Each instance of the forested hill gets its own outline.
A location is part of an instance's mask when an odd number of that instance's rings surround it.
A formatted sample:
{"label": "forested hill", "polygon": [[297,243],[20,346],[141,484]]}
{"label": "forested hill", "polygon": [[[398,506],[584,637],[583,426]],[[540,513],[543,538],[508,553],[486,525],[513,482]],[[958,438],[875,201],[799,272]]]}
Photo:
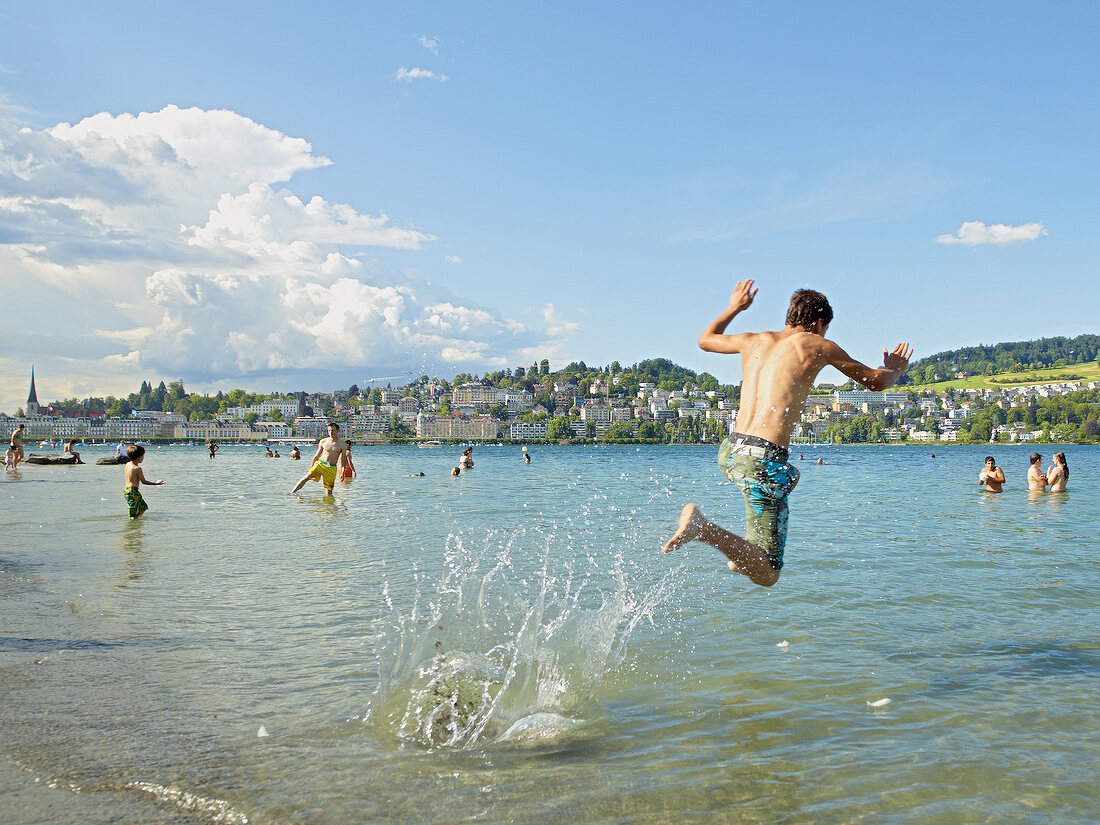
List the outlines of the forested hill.
{"label": "forested hill", "polygon": [[956,373],[965,372],[974,375],[989,375],[1006,372],[1020,372],[1026,370],[1059,367],[1095,361],[1100,353],[1100,335],[1087,334],[1071,338],[1060,337],[1044,338],[1031,341],[1003,343],[970,347],[938,353],[918,360],[911,364],[899,384],[924,384],[953,377]]}

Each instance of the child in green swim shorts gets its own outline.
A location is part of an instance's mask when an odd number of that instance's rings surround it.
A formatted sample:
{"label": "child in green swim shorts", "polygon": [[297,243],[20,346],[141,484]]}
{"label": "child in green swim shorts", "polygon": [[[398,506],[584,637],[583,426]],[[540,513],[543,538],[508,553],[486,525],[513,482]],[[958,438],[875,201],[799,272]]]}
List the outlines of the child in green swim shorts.
{"label": "child in green swim shorts", "polygon": [[148,508],[140,491],[140,484],[144,483],[153,486],[160,486],[164,484],[162,480],[151,482],[147,480],[140,465],[144,459],[145,449],[140,445],[132,445],[127,448],[127,456],[130,460],[124,467],[124,478],[127,485],[124,489],[124,497],[128,506],[130,519],[135,519],[144,513]]}
{"label": "child in green swim shorts", "polygon": [[905,370],[912,352],[908,343],[900,343],[890,352],[883,350],[884,367],[874,369],[854,359],[824,335],[834,314],[823,294],[806,288],[796,291],[792,297],[783,330],[752,333],[725,334],[725,330],[734,317],[750,306],[757,292],[751,279],[737,283],[726,311],[705,329],[698,342],[705,351],[742,355],[743,379],[737,421],[738,431],[725,439],[719,450],[719,464],[725,476],[739,487],[746,500],[747,529],[744,538],[708,521],[693,502],[683,508],[677,530],[660,551],[666,554],[695,539],[712,545],[727,557],[730,569],[765,587],[777,582],[783,563],[788,517],[787,497],[799,480],[799,472],[787,462],[790,437],[817,374],[829,365],[870,389],[883,390],[893,385]]}

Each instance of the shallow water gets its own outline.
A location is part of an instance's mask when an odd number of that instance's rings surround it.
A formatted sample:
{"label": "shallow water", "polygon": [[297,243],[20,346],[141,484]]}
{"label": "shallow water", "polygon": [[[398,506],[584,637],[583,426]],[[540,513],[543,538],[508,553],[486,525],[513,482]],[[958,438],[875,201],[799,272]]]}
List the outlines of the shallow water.
{"label": "shallow water", "polygon": [[120,467],[28,467],[1,479],[0,753],[24,771],[1,782],[0,819],[13,822],[438,823],[469,821],[836,823],[1078,822],[1100,820],[1095,778],[1100,736],[1099,448],[1069,445],[1070,492],[1030,495],[1023,488],[1029,447],[994,448],[1010,482],[1001,496],[983,493],[975,482],[988,448],[868,447],[803,447],[783,577],[770,591],[728,572],[718,552],[696,543],[669,557],[656,554],[687,500],[736,530],[744,524],[742,497],[717,472],[714,448],[533,448],[529,467],[516,447],[478,447],[474,470],[450,479],[458,449],[377,448],[357,451],[360,477],[327,500],[316,483],[287,496],[306,463],[266,459],[258,449],[226,447],[212,462],[201,447],[150,449],[145,473],[168,483],[145,493],[152,510],[135,523],[126,518]]}

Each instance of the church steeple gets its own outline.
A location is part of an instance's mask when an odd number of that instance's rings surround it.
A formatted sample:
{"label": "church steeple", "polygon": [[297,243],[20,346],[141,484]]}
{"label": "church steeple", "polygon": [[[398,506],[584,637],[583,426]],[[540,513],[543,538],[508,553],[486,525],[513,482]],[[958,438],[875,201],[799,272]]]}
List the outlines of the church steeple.
{"label": "church steeple", "polygon": [[25,413],[28,418],[37,415],[39,406],[36,391],[34,377],[34,368],[32,364],[30,389]]}

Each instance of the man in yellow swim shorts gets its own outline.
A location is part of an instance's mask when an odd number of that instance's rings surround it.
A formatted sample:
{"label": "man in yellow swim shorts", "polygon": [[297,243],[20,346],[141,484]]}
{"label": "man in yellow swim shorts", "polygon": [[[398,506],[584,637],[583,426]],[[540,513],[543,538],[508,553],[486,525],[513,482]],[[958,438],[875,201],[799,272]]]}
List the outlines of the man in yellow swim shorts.
{"label": "man in yellow swim shorts", "polygon": [[346,456],[348,448],[347,442],[341,439],[339,433],[339,425],[333,421],[327,425],[328,437],[320,441],[309,471],[297,484],[291,492],[296,492],[302,488],[308,480],[322,481],[327,495],[332,495],[336,479],[337,465],[342,455]]}

